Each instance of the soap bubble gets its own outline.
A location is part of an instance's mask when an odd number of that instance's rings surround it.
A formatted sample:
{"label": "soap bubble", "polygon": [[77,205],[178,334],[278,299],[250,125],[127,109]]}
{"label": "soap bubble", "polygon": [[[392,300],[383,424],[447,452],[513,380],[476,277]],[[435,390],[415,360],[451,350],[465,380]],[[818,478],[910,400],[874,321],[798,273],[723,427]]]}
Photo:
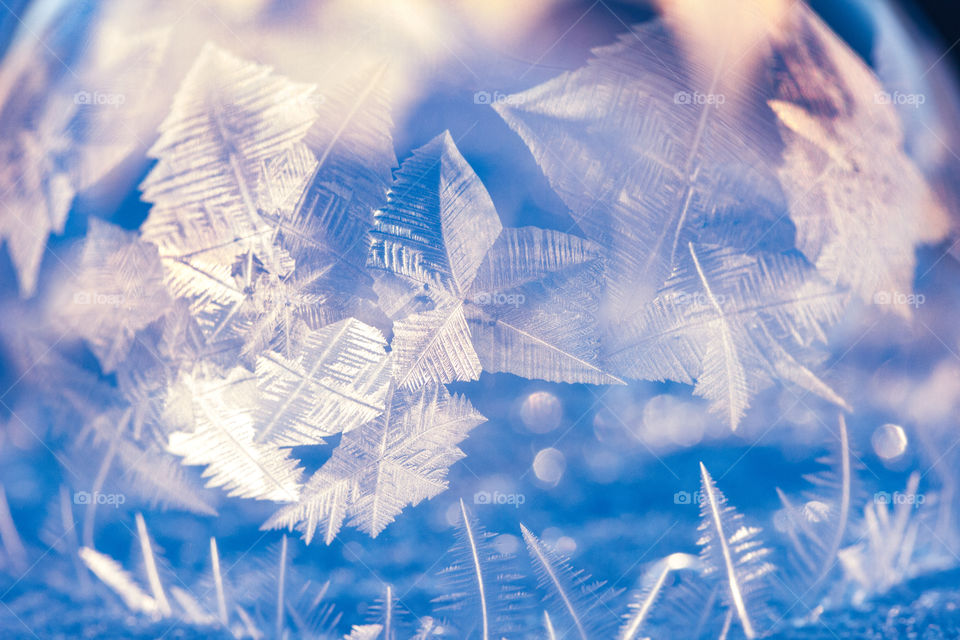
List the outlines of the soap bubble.
{"label": "soap bubble", "polygon": [[651,441],[659,439],[662,444],[670,443],[681,446],[693,446],[700,442],[704,436],[706,428],[706,420],[703,411],[693,404],[668,394],[663,394],[650,399],[645,406],[643,412],[643,418],[647,439]]}
{"label": "soap bubble", "polygon": [[530,432],[540,434],[547,433],[557,428],[561,423],[563,412],[563,408],[559,399],[552,393],[545,391],[536,391],[528,395],[524,400],[520,409],[520,417],[525,426]]}
{"label": "soap bubble", "polygon": [[566,463],[564,454],[558,450],[553,448],[545,448],[538,452],[534,460],[532,467],[538,479],[551,485],[556,485],[562,477],[565,470]]}
{"label": "soap bubble", "polygon": [[577,550],[577,543],[572,537],[566,536],[561,536],[557,541],[555,547],[560,552],[567,555],[571,555]]}
{"label": "soap bubble", "polygon": [[905,452],[908,442],[905,432],[901,426],[894,424],[887,423],[877,428],[873,433],[871,437],[871,442],[873,449],[877,456],[884,460],[892,460],[900,456]]}

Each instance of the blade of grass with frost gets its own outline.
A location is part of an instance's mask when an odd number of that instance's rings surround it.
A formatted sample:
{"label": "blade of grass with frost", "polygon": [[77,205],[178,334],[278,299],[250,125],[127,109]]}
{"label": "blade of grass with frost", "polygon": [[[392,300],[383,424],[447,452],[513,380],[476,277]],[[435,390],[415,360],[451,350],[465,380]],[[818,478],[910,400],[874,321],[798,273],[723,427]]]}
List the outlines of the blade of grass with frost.
{"label": "blade of grass with frost", "polygon": [[0,542],[6,557],[17,571],[24,572],[28,570],[26,551],[10,511],[4,486],[0,483]]}
{"label": "blade of grass with frost", "polygon": [[[916,496],[920,480],[922,476],[918,471],[913,471],[908,478],[904,493],[906,500],[899,501],[895,504],[893,525],[891,530],[895,538],[904,538],[911,519],[912,503]],[[886,514],[885,509],[882,513]]]}
{"label": "blade of grass with frost", "polygon": [[[823,459],[822,462],[833,464],[836,468],[830,471],[806,476],[807,480],[820,489],[825,489],[836,495],[823,496],[818,493],[811,493],[802,508],[795,506],[778,487],[777,492],[783,506],[788,522],[787,532],[794,551],[812,577],[806,590],[812,590],[823,581],[837,562],[837,556],[847,529],[851,500],[852,471],[849,438],[845,418],[841,413],[838,417],[838,430],[839,448],[835,459]],[[830,507],[825,523],[821,520],[824,516],[821,507]],[[824,524],[832,525],[826,530]]]}
{"label": "blade of grass with frost", "polygon": [[295,637],[302,635],[307,637],[326,638],[333,635],[341,619],[341,614],[337,612],[334,603],[324,602],[330,587],[330,581],[322,583],[318,589],[313,589],[314,585],[310,580],[302,584],[297,590],[299,595],[296,599],[288,598],[286,610],[292,624],[291,634]]}
{"label": "blade of grass with frost", "polygon": [[546,546],[521,523],[521,529],[538,581],[539,588],[547,593],[542,600],[557,621],[557,638],[575,637],[581,640],[603,637],[608,637],[616,623],[617,617],[610,609],[609,602],[619,594],[618,590],[604,589],[604,582],[591,582],[591,577],[581,571],[572,569],[564,556]]}
{"label": "blade of grass with frost", "polygon": [[669,575],[673,572],[695,567],[698,561],[696,557],[688,554],[674,553],[657,563],[648,574],[646,586],[638,592],[630,606],[634,613],[627,615],[625,623],[621,629],[618,640],[635,640],[640,637],[640,632],[660,594]]}
{"label": "blade of grass with frost", "polygon": [[275,638],[279,619],[283,627],[284,638],[332,638],[340,634],[336,631],[341,618],[334,605],[326,600],[331,582],[315,579],[315,574],[307,564],[293,562],[293,557],[298,551],[287,538],[286,547],[279,537],[263,554],[241,554],[230,570],[232,605],[244,624],[260,630],[259,637]]}
{"label": "blade of grass with frost", "polygon": [[384,621],[383,628],[385,640],[393,640],[393,617],[395,604],[394,597],[391,585],[387,585],[384,600]]}
{"label": "blade of grass with frost", "polygon": [[384,635],[384,640],[394,640],[395,636],[394,619],[395,615],[394,613],[398,603],[398,600],[394,594],[392,585],[387,584],[382,599],[378,599],[378,602],[371,606],[371,612],[375,615],[379,615]]}
{"label": "blade of grass with frost", "polygon": [[841,550],[838,555],[846,577],[859,587],[855,595],[855,601],[861,601],[869,595],[882,594],[911,576],[911,572],[918,571],[910,563],[916,547],[918,531],[924,516],[923,505],[916,505],[916,493],[921,475],[915,471],[909,477],[904,491],[894,507],[892,516],[889,507],[890,497],[887,493],[884,500],[878,493],[864,506],[864,517],[859,526],[861,533],[860,541]]}
{"label": "blade of grass with frost", "polygon": [[201,626],[210,626],[218,623],[218,618],[207,611],[199,602],[192,593],[178,586],[174,585],[170,587],[170,594],[182,612],[178,616],[178,622],[186,622],[192,625]]}
{"label": "blade of grass with frost", "polygon": [[252,638],[259,640],[259,639],[264,637],[264,634],[260,631],[251,617],[242,607],[237,606],[236,609],[237,614],[241,621],[247,634]]}
{"label": "blade of grass with frost", "polygon": [[730,628],[731,628],[733,619],[733,609],[728,609],[725,614],[722,628],[718,637],[718,640],[727,640]]}
{"label": "blade of grass with frost", "polygon": [[786,532],[794,553],[807,571],[812,572],[816,571],[816,563],[799,534],[803,534],[808,539],[816,539],[816,534],[801,509],[795,506],[778,486],[776,491],[783,507],[783,511],[789,524],[786,528]]}
{"label": "blade of grass with frost", "polygon": [[[383,631],[382,640],[398,640],[408,637],[410,632],[408,619],[410,612],[402,603],[392,584],[384,584],[383,593],[371,603],[364,621],[368,624],[381,626]],[[421,622],[424,618],[418,618]]]}
{"label": "blade of grass with frost", "polygon": [[68,545],[75,569],[80,591],[87,592],[90,585],[88,572],[84,570],[79,554],[80,544],[76,523],[73,512],[73,502],[67,486],[61,484],[59,493],[60,499],[60,517],[64,538],[68,541]]}
{"label": "blade of grass with frost", "polygon": [[723,585],[714,580],[704,579],[702,572],[702,563],[698,557],[680,553],[671,556],[683,568],[665,573],[663,585],[658,590],[654,588],[664,571],[664,559],[654,565],[643,577],[637,592],[632,596],[626,613],[621,618],[620,634],[632,628],[635,638],[669,638],[680,637],[694,639],[710,637],[719,631],[718,621],[724,607],[719,603]]}
{"label": "blade of grass with frost", "polygon": [[142,514],[138,512],[135,516],[139,542],[145,565],[149,584],[159,611],[163,616],[167,616],[171,615],[171,610],[169,602],[166,597],[159,575],[152,547],[144,520]]}
{"label": "blade of grass with frost", "polygon": [[156,600],[146,593],[136,584],[131,575],[122,568],[120,564],[108,556],[88,547],[82,547],[79,552],[81,559],[91,572],[119,596],[131,611],[153,615],[159,615],[159,608]]}
{"label": "blade of grass with frost", "polygon": [[742,516],[726,503],[726,498],[716,486],[705,466],[700,462],[702,492],[705,497],[701,504],[701,537],[698,543],[701,547],[701,556],[705,566],[704,575],[710,575],[718,571],[723,575],[730,611],[735,612],[747,638],[756,638],[759,633],[757,626],[762,614],[763,604],[757,596],[765,576],[775,569],[766,559],[771,550],[763,547],[758,537],[762,530],[744,525]]}
{"label": "blade of grass with frost", "polygon": [[284,604],[286,579],[288,540],[285,534],[282,538],[277,584],[277,590],[275,628],[277,638],[283,638],[285,609]]}
{"label": "blade of grass with frost", "polygon": [[[128,408],[117,421],[117,425],[113,436],[105,439],[108,444],[107,450],[101,463],[91,488],[91,497],[98,495],[105,482],[118,448],[123,442],[122,436],[129,423],[132,411]],[[83,545],[93,548],[93,538],[97,505],[97,500],[91,499],[86,507],[83,529]]]}
{"label": "blade of grass with frost", "polygon": [[461,515],[463,519],[463,529],[469,546],[477,583],[477,591],[480,603],[480,614],[482,625],[482,640],[490,640],[490,617],[487,600],[488,596],[476,537],[479,532],[474,530],[462,498],[460,501]]}
{"label": "blade of grass with frost", "polygon": [[547,640],[557,640],[557,636],[552,621],[548,612],[544,611],[543,613],[544,625]]}
{"label": "blade of grass with frost", "polygon": [[229,624],[229,620],[227,611],[223,580],[220,567],[220,559],[216,539],[211,536],[210,541],[211,569],[215,586],[216,594],[217,608],[220,622],[225,628]]}
{"label": "blade of grass with frost", "polygon": [[447,594],[435,600],[437,612],[456,611],[455,625],[466,638],[480,629],[480,640],[497,640],[502,637],[509,637],[521,629],[520,619],[525,604],[518,573],[513,565],[514,555],[499,553],[492,542],[497,534],[486,531],[460,499],[459,504],[460,519],[457,525],[457,542],[450,551],[457,561],[439,573]]}

